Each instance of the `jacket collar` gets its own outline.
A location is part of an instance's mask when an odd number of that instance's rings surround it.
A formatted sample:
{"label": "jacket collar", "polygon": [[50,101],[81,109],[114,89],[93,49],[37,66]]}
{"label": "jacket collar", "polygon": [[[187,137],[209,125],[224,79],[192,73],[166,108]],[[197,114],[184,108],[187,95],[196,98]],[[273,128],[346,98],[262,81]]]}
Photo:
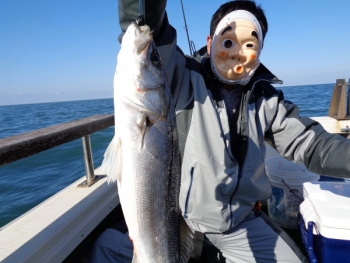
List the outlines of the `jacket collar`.
{"label": "jacket collar", "polygon": [[[196,58],[200,60],[202,67],[202,74],[205,80],[208,89],[211,91],[214,102],[217,107],[223,107],[223,100],[219,90],[219,80],[215,78],[215,77],[211,69],[210,60],[210,56],[206,53],[203,55]],[[255,88],[255,84],[262,81],[267,82],[271,84],[280,84],[284,83],[280,80],[273,74],[261,63],[260,64],[255,73],[250,80],[245,86],[246,87],[245,91],[251,91]]]}
{"label": "jacket collar", "polygon": [[[246,86],[250,86],[257,81],[261,80],[265,80],[269,82],[282,84],[282,81],[280,80],[272,73],[261,63],[260,64],[253,76]],[[203,74],[206,81],[207,82],[211,82],[214,80],[218,81],[215,77],[211,70],[210,62],[210,58],[208,54],[206,52],[201,58],[201,62],[203,70]]]}

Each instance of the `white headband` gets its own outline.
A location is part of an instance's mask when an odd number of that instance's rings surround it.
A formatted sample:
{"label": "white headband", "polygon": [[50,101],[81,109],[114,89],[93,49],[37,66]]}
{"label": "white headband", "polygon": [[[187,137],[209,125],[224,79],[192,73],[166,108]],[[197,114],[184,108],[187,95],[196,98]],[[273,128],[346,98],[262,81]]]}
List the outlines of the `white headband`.
{"label": "white headband", "polygon": [[217,26],[212,40],[211,49],[212,51],[210,56],[211,58],[211,66],[214,73],[217,78],[221,81],[225,83],[232,84],[239,84],[244,85],[248,83],[251,77],[254,73],[257,67],[251,70],[248,76],[242,79],[238,80],[228,80],[221,77],[216,68],[214,61],[213,49],[214,49],[216,42],[216,36],[225,28],[226,28],[229,23],[233,20],[242,19],[246,19],[254,23],[257,29],[258,39],[259,43],[259,47],[257,59],[258,59],[263,45],[263,35],[262,30],[260,24],[255,16],[251,13],[245,10],[235,10],[228,14],[221,20]]}
{"label": "white headband", "polygon": [[260,24],[255,16],[251,13],[245,10],[236,10],[228,14],[221,20],[217,26],[214,34],[213,39],[218,35],[220,31],[226,27],[233,20],[242,19],[246,19],[254,23],[256,26],[258,30],[257,34],[258,34],[260,46],[260,51],[262,48],[263,41],[263,37],[262,30]]}

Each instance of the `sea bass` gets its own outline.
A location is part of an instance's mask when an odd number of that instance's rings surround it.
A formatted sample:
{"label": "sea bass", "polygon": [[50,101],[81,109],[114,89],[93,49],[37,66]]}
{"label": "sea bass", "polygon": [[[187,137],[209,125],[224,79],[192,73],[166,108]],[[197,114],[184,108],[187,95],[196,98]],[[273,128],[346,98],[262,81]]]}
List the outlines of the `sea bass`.
{"label": "sea bass", "polygon": [[172,263],[187,262],[193,245],[193,235],[181,215],[178,200],[180,185],[180,174],[181,168],[174,106],[162,63],[148,26],[139,26],[133,22],[128,28],[122,40],[121,49],[118,55],[114,84],[115,132],[115,136],[106,151],[102,165],[108,176],[110,181],[117,181],[119,195],[122,208],[134,249],[133,262],[147,262]]}

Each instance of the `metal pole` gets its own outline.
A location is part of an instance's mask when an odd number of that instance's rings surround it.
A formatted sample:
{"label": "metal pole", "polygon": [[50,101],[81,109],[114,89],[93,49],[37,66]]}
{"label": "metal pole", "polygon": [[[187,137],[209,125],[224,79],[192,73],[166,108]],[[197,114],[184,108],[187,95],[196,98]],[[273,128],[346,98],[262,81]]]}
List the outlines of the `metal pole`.
{"label": "metal pole", "polygon": [[95,179],[93,163],[92,158],[92,153],[91,149],[90,136],[88,135],[82,137],[82,142],[84,157],[84,161],[85,165],[87,182],[88,184],[94,181]]}

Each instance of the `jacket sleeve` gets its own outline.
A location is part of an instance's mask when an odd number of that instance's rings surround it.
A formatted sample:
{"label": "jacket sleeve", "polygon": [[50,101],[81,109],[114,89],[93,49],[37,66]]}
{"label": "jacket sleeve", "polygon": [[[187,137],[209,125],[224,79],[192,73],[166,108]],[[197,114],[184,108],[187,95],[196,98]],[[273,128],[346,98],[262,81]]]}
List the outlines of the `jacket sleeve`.
{"label": "jacket sleeve", "polygon": [[279,93],[278,107],[271,126],[267,134],[268,139],[280,154],[290,161],[303,162],[309,171],[320,174],[346,178],[350,178],[350,141],[339,135],[327,133],[319,123],[307,117],[300,117],[298,107],[292,103],[284,100],[282,91]]}

